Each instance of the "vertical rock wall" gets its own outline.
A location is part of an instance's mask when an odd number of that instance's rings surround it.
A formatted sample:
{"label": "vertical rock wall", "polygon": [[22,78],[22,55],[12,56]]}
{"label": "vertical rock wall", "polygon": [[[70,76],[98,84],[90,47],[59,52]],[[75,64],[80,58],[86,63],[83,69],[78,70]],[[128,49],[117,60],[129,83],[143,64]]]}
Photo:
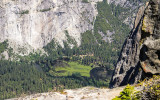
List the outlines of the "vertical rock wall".
{"label": "vertical rock wall", "polygon": [[92,23],[95,19],[97,14],[98,14],[96,7],[96,2],[101,1],[103,0],[87,0],[90,2],[86,3],[81,1],[83,0],[1,0],[0,3],[0,42],[2,42],[7,39],[8,40],[9,40],[10,45],[12,48],[21,47],[32,48],[36,49],[41,48],[47,44],[53,39],[59,44],[63,47],[63,41],[66,41],[66,31],[68,31],[69,35],[74,38],[78,45],[82,44],[81,43],[81,38],[80,34],[86,31],[87,30],[91,30],[93,27]]}
{"label": "vertical rock wall", "polygon": [[[146,7],[141,7],[137,15],[137,18],[136,18],[134,27],[130,33],[123,46],[119,59],[115,68],[115,70],[113,76],[111,80],[110,85],[111,88],[119,86],[123,86],[123,85],[136,83],[140,80],[144,79],[147,76],[154,74],[160,73],[160,57],[159,59],[160,52],[156,52],[160,50],[159,46],[160,42],[159,38],[160,38],[159,24],[160,18],[160,13],[159,15],[160,9],[160,0],[150,0],[146,5]],[[146,65],[144,67],[144,63],[148,65]],[[145,70],[147,69],[148,71]]]}

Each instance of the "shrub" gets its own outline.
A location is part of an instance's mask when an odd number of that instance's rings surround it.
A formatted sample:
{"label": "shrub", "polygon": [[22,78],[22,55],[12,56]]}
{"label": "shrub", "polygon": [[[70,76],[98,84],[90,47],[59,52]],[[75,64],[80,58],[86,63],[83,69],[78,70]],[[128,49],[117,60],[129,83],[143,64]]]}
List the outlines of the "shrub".
{"label": "shrub", "polygon": [[49,9],[43,9],[39,11],[41,12],[46,12],[51,10],[51,8],[47,8]]}
{"label": "shrub", "polygon": [[83,3],[89,3],[88,0],[82,0]]}
{"label": "shrub", "polygon": [[140,96],[141,94],[141,99],[144,100],[159,100],[160,98],[160,76],[159,75],[157,76],[152,76],[154,77],[150,79],[145,81],[144,83],[145,85],[144,89],[142,90]]}
{"label": "shrub", "polygon": [[77,72],[76,72],[72,74],[72,77],[76,78],[81,77],[81,73]]}
{"label": "shrub", "polygon": [[7,50],[8,45],[8,41],[7,40],[1,43],[0,44],[0,54],[5,51],[6,48]]}
{"label": "shrub", "polygon": [[134,86],[127,85],[121,93],[120,91],[120,96],[115,97],[117,98],[111,99],[114,100],[139,100],[140,97],[137,95],[139,91],[134,90]]}
{"label": "shrub", "polygon": [[24,10],[20,12],[21,15],[25,14],[29,14],[29,10]]}

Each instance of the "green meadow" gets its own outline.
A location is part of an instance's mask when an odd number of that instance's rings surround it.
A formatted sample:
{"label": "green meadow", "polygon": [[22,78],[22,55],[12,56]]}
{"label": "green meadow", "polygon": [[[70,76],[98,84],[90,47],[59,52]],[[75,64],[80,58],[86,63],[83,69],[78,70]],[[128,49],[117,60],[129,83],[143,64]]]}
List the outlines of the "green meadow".
{"label": "green meadow", "polygon": [[63,67],[57,67],[56,66],[54,75],[57,76],[70,76],[74,73],[80,73],[82,77],[83,76],[90,77],[90,71],[92,68],[90,66],[82,65],[77,62],[66,62],[70,65],[69,66]]}

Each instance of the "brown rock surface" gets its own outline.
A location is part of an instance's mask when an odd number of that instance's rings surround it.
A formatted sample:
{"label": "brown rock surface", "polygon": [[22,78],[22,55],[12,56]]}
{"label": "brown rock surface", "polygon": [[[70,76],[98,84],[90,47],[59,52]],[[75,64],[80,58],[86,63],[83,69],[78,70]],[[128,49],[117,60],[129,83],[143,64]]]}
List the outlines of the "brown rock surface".
{"label": "brown rock surface", "polygon": [[135,25],[130,34],[124,43],[122,51],[116,66],[115,69],[113,76],[110,83],[110,87],[112,87],[123,86],[123,85],[136,83],[140,80],[143,80],[144,78],[153,74],[157,74],[160,73],[160,26],[160,0],[150,0],[146,5],[145,7],[141,7],[137,15],[137,17],[135,21]]}

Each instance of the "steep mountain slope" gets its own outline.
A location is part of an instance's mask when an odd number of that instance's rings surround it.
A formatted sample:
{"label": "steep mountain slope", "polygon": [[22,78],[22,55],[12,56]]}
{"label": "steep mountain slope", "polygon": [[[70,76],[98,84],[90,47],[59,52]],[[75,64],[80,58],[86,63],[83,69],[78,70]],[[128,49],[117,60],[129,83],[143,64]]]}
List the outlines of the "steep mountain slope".
{"label": "steep mountain slope", "polygon": [[[0,83],[3,87],[0,88],[0,99],[10,98],[24,94],[28,94],[51,91],[52,90],[58,90],[78,88],[89,85],[99,87],[108,86],[114,66],[115,65],[123,43],[130,30],[128,25],[125,24],[124,21],[128,17],[131,12],[135,12],[137,11],[129,8],[131,7],[138,9],[139,4],[128,7],[115,3],[109,3],[105,0],[97,2],[99,0],[58,0],[45,0],[45,2],[40,2],[34,1],[18,0],[3,0],[3,2],[0,2],[3,5],[0,9],[2,9],[1,14],[5,16],[0,17],[2,20],[0,25],[2,38],[2,41],[5,40],[4,42],[0,43],[0,57]],[[39,51],[32,48],[41,48],[46,52],[37,52]],[[135,1],[141,4],[144,4],[139,0]],[[89,12],[82,13],[84,10]],[[85,20],[81,20],[80,16]],[[29,55],[24,55],[27,53]],[[83,70],[88,70],[84,72]],[[83,27],[76,26],[78,25]],[[18,12],[11,12],[16,11]]]}
{"label": "steep mountain slope", "polygon": [[150,0],[149,3],[147,3],[145,7],[141,7],[137,15],[137,17],[135,21],[135,25],[131,32],[129,36],[126,40],[124,44],[118,61],[115,69],[114,72],[112,79],[110,83],[110,87],[115,87],[125,85],[129,83],[131,84],[136,83],[140,80],[142,80],[147,76],[151,76],[151,74],[155,74],[160,73],[159,67],[160,61],[159,63],[160,57],[159,59],[160,54],[159,50],[159,42],[160,44],[159,38],[160,34],[159,27],[160,19],[159,15],[160,11],[159,6],[160,1],[158,0]]}
{"label": "steep mountain slope", "polygon": [[[126,24],[130,26],[131,30],[132,29],[134,24],[134,20],[135,20],[138,9],[136,9],[140,7],[148,0],[108,0],[107,2],[110,4],[115,4],[117,6],[117,10],[118,10],[116,13],[116,14],[119,18],[120,19]],[[119,11],[121,11],[120,7],[122,7],[122,8],[126,10],[121,12]]]}
{"label": "steep mountain slope", "polygon": [[[99,34],[102,36],[105,41],[112,41],[112,37],[109,37],[114,33],[118,34],[122,32],[115,32],[114,25],[110,20],[115,20],[117,23],[117,20],[122,20],[122,23],[132,26],[135,15],[137,8],[143,4],[143,1],[139,0],[134,1],[126,0],[119,1],[111,0],[86,0],[87,2],[84,0],[61,0],[57,1],[49,0],[28,1],[22,0],[24,1],[18,0],[3,0],[0,4],[0,13],[1,11],[0,20],[1,20],[0,27],[1,32],[0,33],[1,37],[0,38],[0,43],[8,39],[9,47],[13,48],[13,51],[22,54],[27,54],[34,51],[33,49],[37,49],[41,48],[49,43],[53,40],[55,41],[57,45],[64,47],[64,42],[68,42],[67,41],[68,36],[72,37],[76,44],[80,46],[81,42],[81,34],[89,30],[97,29],[97,25],[95,25],[95,20],[98,13],[97,6],[97,2],[105,2],[110,5],[105,5],[109,12],[112,12],[106,14],[109,16],[118,17],[114,19],[107,18],[107,27],[111,28],[104,31],[106,32],[101,33],[102,30],[99,30]],[[68,43],[72,48],[75,44],[71,43]],[[18,50],[21,48],[24,49],[22,53],[22,50]],[[123,30],[118,27],[115,27],[121,30]],[[101,27],[105,27],[103,26],[101,25]]]}
{"label": "steep mountain slope", "polygon": [[[35,1],[31,0],[2,0],[0,3],[0,13],[1,11],[0,19],[1,23],[0,24],[0,42],[1,42],[8,39],[9,43],[12,48],[17,49],[21,47],[26,47],[27,49],[31,48],[36,49],[41,48],[49,43],[53,39],[59,44],[63,47],[63,41],[67,41],[67,37],[65,31],[68,31],[69,35],[69,36],[73,37],[79,47],[80,43],[81,45],[81,38],[80,33],[93,29],[92,21],[93,23],[97,14],[98,14],[96,6],[96,2],[101,1],[103,0],[89,0],[89,2],[84,2],[80,0],[39,0]],[[19,50],[15,50],[13,51],[17,51]]]}

